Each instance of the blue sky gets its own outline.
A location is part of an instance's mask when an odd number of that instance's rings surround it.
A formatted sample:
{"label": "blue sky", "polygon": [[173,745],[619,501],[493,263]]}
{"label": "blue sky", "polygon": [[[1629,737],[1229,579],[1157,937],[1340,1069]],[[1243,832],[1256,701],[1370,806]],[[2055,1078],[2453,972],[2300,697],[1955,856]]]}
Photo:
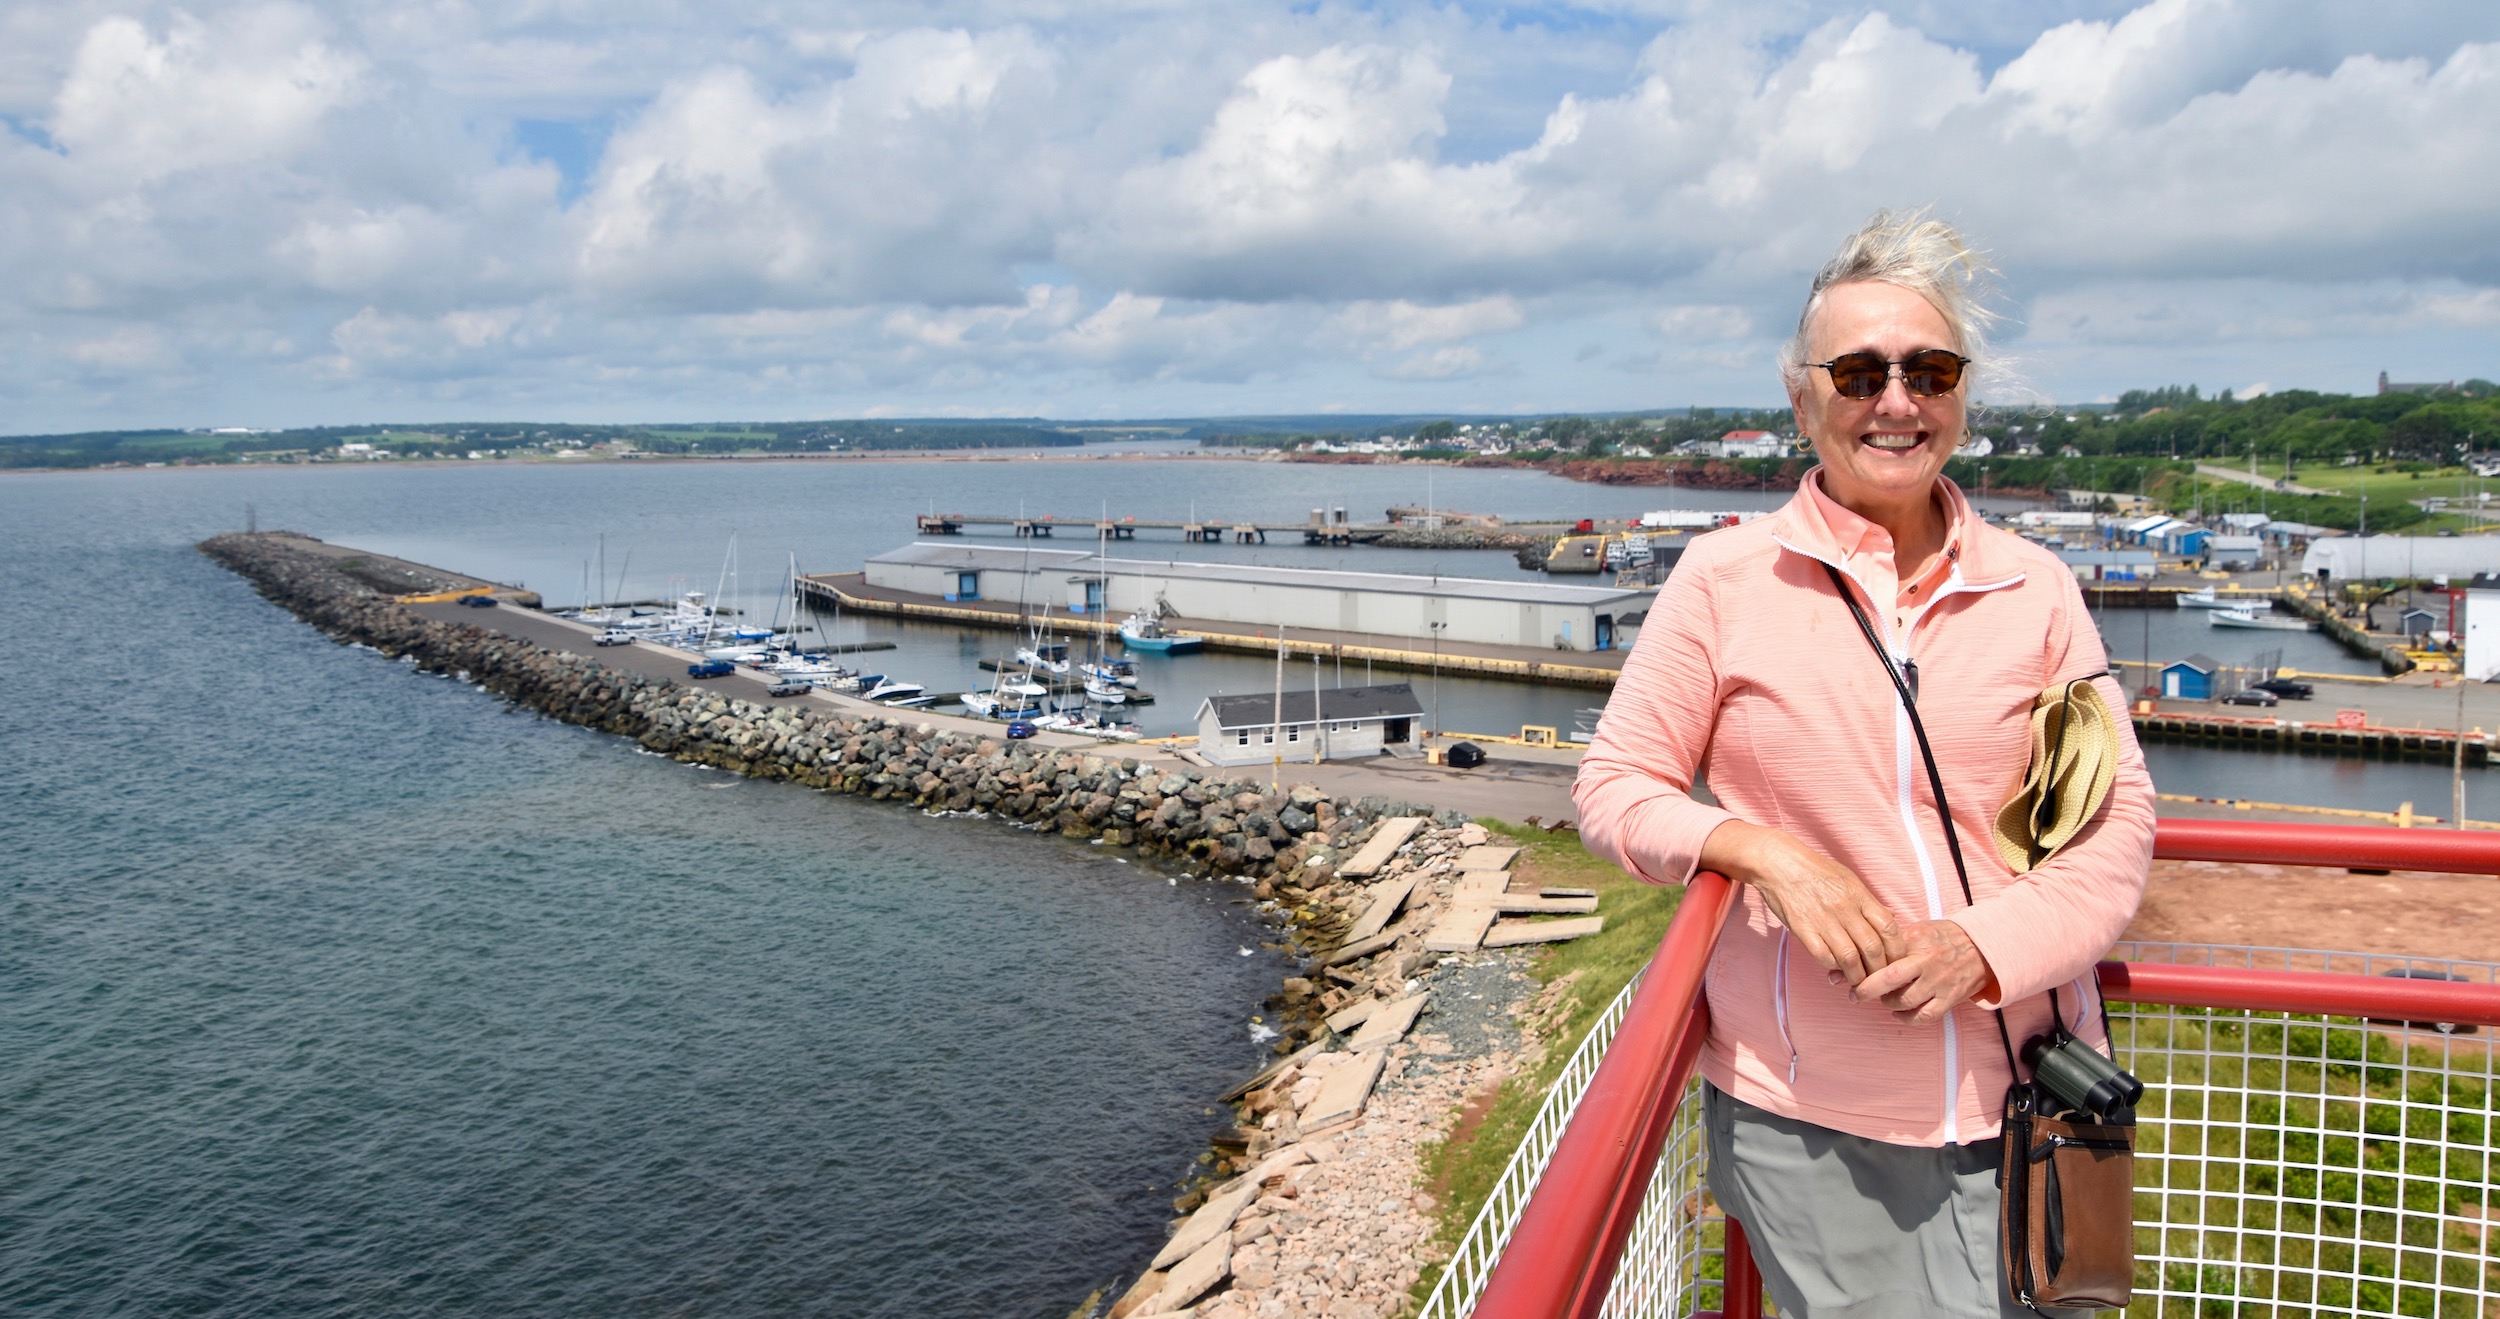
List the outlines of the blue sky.
{"label": "blue sky", "polygon": [[2000,266],[2008,396],[2085,401],[2143,385],[2367,391],[2381,369],[2407,380],[2500,376],[2500,7],[2237,0],[1860,5],[1672,0],[1541,6],[1130,3],[698,4],[664,0],[153,5],[70,2],[0,8],[0,430],[462,419],[688,420],[939,414],[1085,417],[1296,412],[1605,410],[1778,401],[1771,356],[1814,266],[1874,208],[1923,205],[1962,225]]}

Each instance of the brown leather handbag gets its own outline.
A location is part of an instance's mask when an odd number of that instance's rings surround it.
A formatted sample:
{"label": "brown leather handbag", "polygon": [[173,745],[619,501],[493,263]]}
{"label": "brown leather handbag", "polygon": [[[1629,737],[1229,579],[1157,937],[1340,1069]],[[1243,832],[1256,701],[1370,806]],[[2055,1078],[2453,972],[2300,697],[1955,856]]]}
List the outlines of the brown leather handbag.
{"label": "brown leather handbag", "polygon": [[2130,1302],[2134,1268],[2132,1151],[2135,1128],[2130,1124],[2095,1124],[2046,1115],[2032,1085],[2018,1083],[2009,1093],[2003,1133],[2000,1223],[2001,1262],[2013,1300],[2028,1307],[2062,1306],[2124,1309]]}
{"label": "brown leather handbag", "polygon": [[[2134,1267],[2133,1210],[2133,1106],[2142,1085],[2067,1032],[2052,990],[2052,1031],[2027,1042],[2023,1055],[2034,1060],[2033,1080],[2025,1082],[2001,1013],[1992,1013],[2014,1082],[2007,1094],[2000,1174],[2000,1254],[2008,1292],[2015,1302],[2038,1312],[2044,1305],[2124,1309],[2130,1302]],[[1895,662],[1837,568],[1827,563],[1825,570],[1891,679],[1914,732],[1966,906],[1974,901],[1940,773],[1917,709],[1915,665]]]}

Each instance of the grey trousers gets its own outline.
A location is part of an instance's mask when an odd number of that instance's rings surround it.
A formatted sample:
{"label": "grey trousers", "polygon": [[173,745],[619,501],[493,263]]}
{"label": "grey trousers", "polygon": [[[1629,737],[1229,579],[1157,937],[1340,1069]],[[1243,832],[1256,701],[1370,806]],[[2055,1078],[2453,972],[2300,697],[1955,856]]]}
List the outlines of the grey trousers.
{"label": "grey trousers", "polygon": [[[2010,1300],[1999,1261],[1997,1166],[2002,1152],[1994,1141],[1938,1148],[1903,1147],[1841,1133],[1745,1104],[1704,1083],[1708,1188],[1726,1212],[1744,1225],[1767,1288],[1784,1319],[2016,1319],[2036,1313]],[[2079,1319],[2091,1310],[2047,1308],[2037,1313]]]}

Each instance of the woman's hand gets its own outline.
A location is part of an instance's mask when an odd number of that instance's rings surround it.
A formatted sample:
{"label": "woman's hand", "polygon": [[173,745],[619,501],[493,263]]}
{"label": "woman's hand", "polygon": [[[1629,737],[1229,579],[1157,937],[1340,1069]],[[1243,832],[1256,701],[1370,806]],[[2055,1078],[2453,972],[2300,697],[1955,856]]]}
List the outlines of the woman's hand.
{"label": "woman's hand", "polygon": [[1995,978],[1985,959],[1959,924],[1946,920],[1912,922],[1901,932],[1907,953],[1856,984],[1852,998],[1880,1000],[1902,1024],[1931,1024],[1941,1020],[1948,1010],[1981,995],[1994,986]]}
{"label": "woman's hand", "polygon": [[1909,952],[1896,919],[1853,872],[1783,831],[1731,819],[1712,831],[1704,844],[1699,865],[1758,888],[1773,911],[1815,961],[1854,987]]}

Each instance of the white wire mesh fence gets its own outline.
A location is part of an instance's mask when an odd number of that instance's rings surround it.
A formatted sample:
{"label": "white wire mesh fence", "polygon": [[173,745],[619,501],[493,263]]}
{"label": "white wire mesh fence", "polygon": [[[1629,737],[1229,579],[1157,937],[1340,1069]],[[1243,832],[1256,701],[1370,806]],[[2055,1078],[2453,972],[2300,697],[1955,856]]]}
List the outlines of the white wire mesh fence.
{"label": "white wire mesh fence", "polygon": [[[2123,1062],[2147,1083],[2136,1155],[2138,1276],[2131,1316],[2385,1315],[2484,1316],[2500,1314],[2500,1161],[2494,1146],[2496,1065],[2489,1033],[2417,1023],[2110,1003],[2110,1025]],[[1609,1319],[1676,1319],[1719,1307],[1723,1218],[1704,1191],[1698,1081],[1687,1088],[1603,1309]],[[1594,1026],[1550,1092],[1532,1128],[1421,1312],[1424,1319],[1467,1317],[1633,993],[1629,986]],[[2126,943],[2112,955],[2128,961],[2496,982],[2493,964],[2300,950]]]}
{"label": "white wire mesh fence", "polygon": [[1612,1039],[1643,976],[1636,973],[1596,1020],[1547,1093],[1525,1136],[1449,1261],[1418,1319],[1458,1319],[1471,1313],[1561,1135]]}
{"label": "white wire mesh fence", "polygon": [[[2138,1266],[2135,1316],[2307,1314],[2485,1316],[2500,1306],[2500,1236],[2495,1236],[2494,1057],[2487,1034],[2420,1023],[2112,1003],[2110,1024],[2123,1061],[2147,1083],[2136,1155]],[[2491,981],[2491,965],[2298,950],[2131,944],[2117,954],[2130,961]]]}

